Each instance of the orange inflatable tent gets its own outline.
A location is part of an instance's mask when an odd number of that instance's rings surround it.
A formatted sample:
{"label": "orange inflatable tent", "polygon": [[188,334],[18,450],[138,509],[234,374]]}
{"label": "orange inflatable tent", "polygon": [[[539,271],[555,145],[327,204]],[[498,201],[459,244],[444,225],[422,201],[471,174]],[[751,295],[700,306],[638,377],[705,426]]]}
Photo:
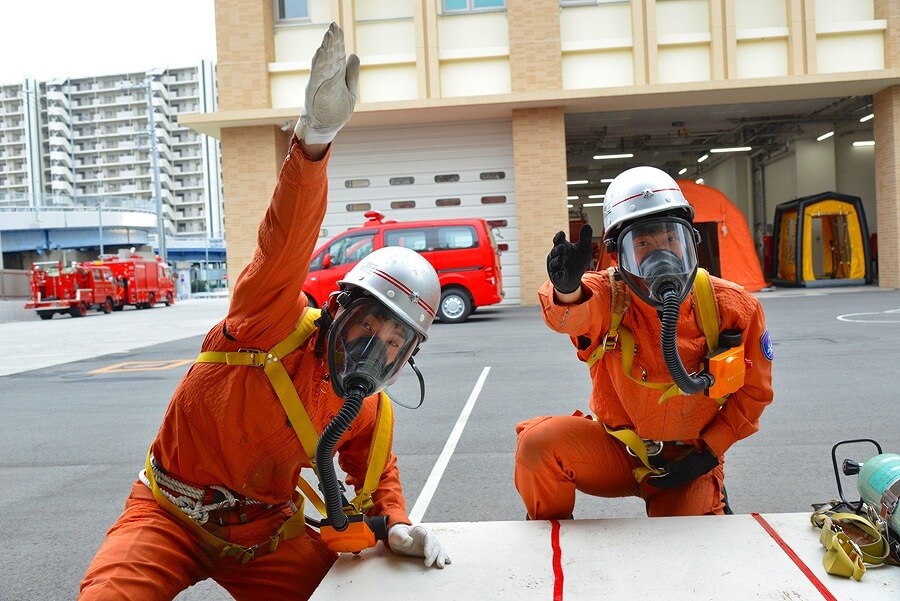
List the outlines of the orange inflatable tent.
{"label": "orange inflatable tent", "polygon": [[[699,264],[712,274],[741,285],[750,292],[758,291],[766,286],[760,262],[745,218],[733,203],[719,190],[687,180],[676,181],[695,212],[694,226],[700,233],[701,241],[698,247]],[[612,261],[604,249],[600,261],[600,269],[606,268]]]}

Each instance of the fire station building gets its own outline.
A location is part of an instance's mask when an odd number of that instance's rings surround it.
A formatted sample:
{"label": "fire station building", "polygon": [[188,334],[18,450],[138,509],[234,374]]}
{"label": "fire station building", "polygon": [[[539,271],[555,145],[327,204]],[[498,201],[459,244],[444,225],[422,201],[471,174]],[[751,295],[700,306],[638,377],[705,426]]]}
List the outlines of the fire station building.
{"label": "fire station building", "polygon": [[900,288],[900,153],[900,2],[893,0],[447,0],[216,0],[218,112],[180,116],[181,123],[221,140],[229,271],[236,275],[249,260],[256,243],[257,225],[268,202],[303,99],[312,56],[330,22],[342,24],[348,48],[361,59],[360,96],[353,118],[337,137],[329,169],[329,207],[319,242],[364,221],[363,212],[375,209],[396,220],[478,217],[488,220],[505,249],[502,260],[507,302],[532,305],[546,276],[545,259],[555,232],[587,220],[601,236],[603,195],[609,180],[629,166],[654,165],[681,179],[699,180],[725,193],[744,215],[761,253],[779,203],[827,191],[861,197],[883,287]]}

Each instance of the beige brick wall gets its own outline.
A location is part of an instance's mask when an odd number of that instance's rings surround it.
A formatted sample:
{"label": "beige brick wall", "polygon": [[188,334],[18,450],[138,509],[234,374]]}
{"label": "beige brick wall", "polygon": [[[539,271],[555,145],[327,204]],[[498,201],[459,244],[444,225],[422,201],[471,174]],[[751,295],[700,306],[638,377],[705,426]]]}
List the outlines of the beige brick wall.
{"label": "beige brick wall", "polygon": [[558,90],[562,88],[562,70],[559,5],[559,0],[518,0],[507,2],[508,30],[510,54],[511,86],[513,92],[521,92],[543,90]]}
{"label": "beige brick wall", "polygon": [[274,61],[274,2],[270,0],[215,0],[217,47],[217,73],[219,110],[223,111],[271,107],[271,97],[268,70],[268,63]]}
{"label": "beige brick wall", "polygon": [[900,288],[900,205],[898,181],[900,174],[900,156],[897,151],[900,146],[900,86],[895,86],[874,95],[874,121],[876,198],[879,270],[879,286],[887,288]]}
{"label": "beige brick wall", "polygon": [[256,247],[258,227],[267,207],[276,183],[278,172],[288,151],[289,137],[277,127],[260,127],[230,128],[222,130],[222,164],[225,204],[225,225],[227,242],[227,268],[232,289],[239,273],[249,262]]}
{"label": "beige brick wall", "polygon": [[547,278],[546,267],[546,256],[551,247],[554,234],[560,230],[568,232],[568,215],[566,207],[566,162],[564,116],[560,108],[514,110],[512,119],[513,131],[514,159],[521,293],[521,305],[537,305],[537,290]]}

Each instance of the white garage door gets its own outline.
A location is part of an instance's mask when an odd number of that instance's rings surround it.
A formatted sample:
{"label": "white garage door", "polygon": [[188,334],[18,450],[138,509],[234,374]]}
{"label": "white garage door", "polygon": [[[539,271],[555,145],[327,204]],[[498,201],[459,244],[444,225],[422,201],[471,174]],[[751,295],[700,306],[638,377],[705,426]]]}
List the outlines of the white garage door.
{"label": "white garage door", "polygon": [[512,130],[509,120],[344,130],[337,137],[329,167],[329,200],[319,244],[350,227],[363,225],[365,211],[378,210],[388,219],[403,221],[461,218],[483,218],[491,224],[498,244],[509,247],[500,255],[506,304],[519,304],[520,298]]}

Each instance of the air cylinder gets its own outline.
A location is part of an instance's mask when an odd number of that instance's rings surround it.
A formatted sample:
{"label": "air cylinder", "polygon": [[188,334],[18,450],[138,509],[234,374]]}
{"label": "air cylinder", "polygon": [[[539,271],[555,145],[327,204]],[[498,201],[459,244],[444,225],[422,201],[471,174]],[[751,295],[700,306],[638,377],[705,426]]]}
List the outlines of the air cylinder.
{"label": "air cylinder", "polygon": [[884,501],[894,504],[895,509],[888,523],[892,530],[896,533],[900,533],[900,508],[897,504],[897,498],[900,494],[900,454],[892,453],[887,453],[874,456],[862,464],[857,479],[857,487],[860,494],[860,498],[880,512]]}

